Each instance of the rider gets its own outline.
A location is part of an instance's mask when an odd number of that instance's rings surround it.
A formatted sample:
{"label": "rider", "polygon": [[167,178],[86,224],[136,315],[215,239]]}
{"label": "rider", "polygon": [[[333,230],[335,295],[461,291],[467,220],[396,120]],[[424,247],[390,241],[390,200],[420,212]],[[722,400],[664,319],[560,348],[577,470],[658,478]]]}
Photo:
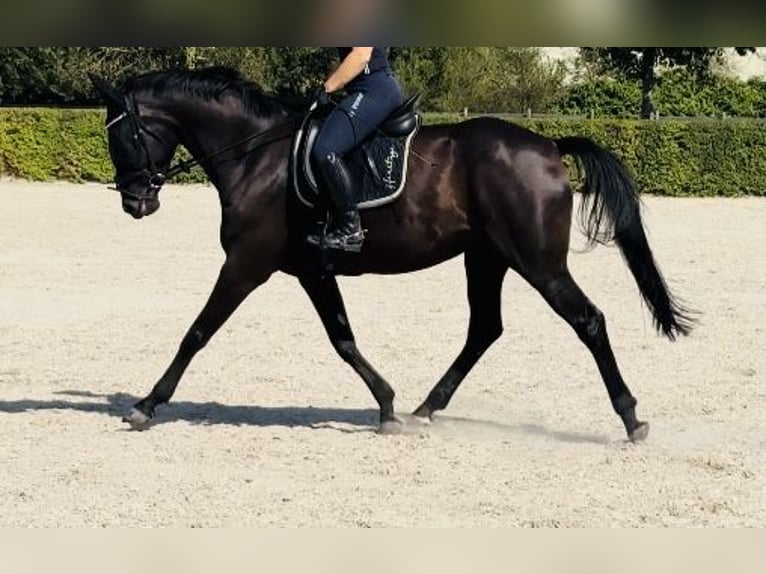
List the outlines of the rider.
{"label": "rider", "polygon": [[[361,251],[364,235],[352,189],[352,181],[343,157],[373,132],[403,101],[402,90],[389,65],[386,48],[378,47],[338,48],[341,63],[325,81],[317,96],[317,104],[324,105],[329,103],[329,94],[345,88],[348,93],[330,113],[317,137],[312,153],[312,159],[319,172],[334,208],[324,243],[328,248],[356,252]],[[308,237],[311,243],[318,244],[321,240],[315,235]]]}

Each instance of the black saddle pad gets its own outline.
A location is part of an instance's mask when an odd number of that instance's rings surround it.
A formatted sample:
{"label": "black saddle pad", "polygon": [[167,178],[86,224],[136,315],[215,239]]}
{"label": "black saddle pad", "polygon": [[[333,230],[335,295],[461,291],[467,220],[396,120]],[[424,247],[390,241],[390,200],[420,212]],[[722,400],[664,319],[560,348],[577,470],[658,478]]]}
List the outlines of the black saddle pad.
{"label": "black saddle pad", "polygon": [[[354,194],[358,209],[362,210],[387,204],[397,199],[405,187],[408,163],[411,143],[419,128],[420,121],[419,116],[416,126],[409,134],[401,136],[391,136],[377,131],[349,154],[345,158],[354,182]],[[291,158],[290,178],[292,187],[298,199],[306,206],[312,208],[323,201],[320,197],[320,193],[310,159],[312,149],[323,120],[317,118],[307,117],[294,139]]]}

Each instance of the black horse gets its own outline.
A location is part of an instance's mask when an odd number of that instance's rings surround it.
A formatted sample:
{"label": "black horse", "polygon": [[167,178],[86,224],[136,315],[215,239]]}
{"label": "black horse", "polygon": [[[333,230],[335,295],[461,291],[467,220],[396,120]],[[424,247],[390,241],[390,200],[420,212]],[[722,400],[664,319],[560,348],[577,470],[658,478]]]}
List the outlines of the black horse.
{"label": "black horse", "polygon": [[[555,141],[499,119],[477,118],[457,124],[422,127],[412,145],[421,161],[411,161],[405,191],[393,205],[367,210],[361,215],[368,234],[362,253],[334,255],[334,273],[345,275],[406,273],[425,268],[464,253],[470,316],[467,339],[462,351],[414,414],[425,419],[446,406],[468,372],[502,332],[501,287],[509,267],[526,279],[573,329],[594,356],[614,409],[621,418],[631,441],[646,437],[649,424],[636,419],[636,401],[620,375],[607,335],[604,316],[576,285],[567,268],[573,197],[562,155],[569,154],[580,160],[585,174],[582,219],[590,242],[616,241],[660,332],[670,339],[689,332],[692,324],[689,314],[671,295],[654,260],[642,224],[638,194],[626,169],[613,154],[584,137],[567,137]],[[396,432],[403,424],[394,414],[394,390],[358,351],[335,277],[322,271],[317,249],[305,242],[306,222],[314,217],[295,208],[288,182],[290,139],[300,119],[298,112],[230,70],[216,69],[151,73],[131,79],[118,90],[94,75],[91,79],[106,102],[109,149],[124,210],[137,219],[153,213],[160,207],[158,195],[177,147],[182,144],[201,165],[219,193],[222,212],[220,236],[226,258],[210,298],[182,340],[176,356],[148,396],[137,403],[125,420],[135,428],[146,428],[159,404],[169,402],[187,365],[248,295],[278,270],[296,276],[318,313],[336,351],[363,379],[380,407],[380,432]]]}

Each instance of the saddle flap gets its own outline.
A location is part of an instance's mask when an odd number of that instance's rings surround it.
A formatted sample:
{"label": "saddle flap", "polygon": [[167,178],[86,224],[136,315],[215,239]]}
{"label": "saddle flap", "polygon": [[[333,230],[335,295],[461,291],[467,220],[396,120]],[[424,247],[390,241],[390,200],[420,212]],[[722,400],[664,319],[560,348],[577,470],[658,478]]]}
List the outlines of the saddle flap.
{"label": "saddle flap", "polygon": [[[400,133],[389,133],[380,127],[347,155],[348,167],[355,183],[354,190],[355,199],[360,210],[379,206],[396,200],[402,192],[406,183],[406,179],[410,146],[420,126],[420,117],[413,109],[419,95],[415,94],[393,112],[385,121]],[[327,114],[308,112],[294,137],[290,171],[291,184],[299,201],[310,209],[321,203],[318,178],[314,172],[311,159],[311,152]]]}

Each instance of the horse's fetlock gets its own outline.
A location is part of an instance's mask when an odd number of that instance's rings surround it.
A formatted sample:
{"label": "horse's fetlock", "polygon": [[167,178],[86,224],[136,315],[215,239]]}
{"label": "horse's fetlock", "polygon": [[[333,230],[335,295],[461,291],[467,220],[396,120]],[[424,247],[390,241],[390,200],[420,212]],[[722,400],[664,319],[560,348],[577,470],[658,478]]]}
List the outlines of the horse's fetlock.
{"label": "horse's fetlock", "polygon": [[637,400],[630,394],[623,394],[613,399],[613,405],[615,412],[620,415],[624,415],[632,410],[634,410],[637,404]]}

